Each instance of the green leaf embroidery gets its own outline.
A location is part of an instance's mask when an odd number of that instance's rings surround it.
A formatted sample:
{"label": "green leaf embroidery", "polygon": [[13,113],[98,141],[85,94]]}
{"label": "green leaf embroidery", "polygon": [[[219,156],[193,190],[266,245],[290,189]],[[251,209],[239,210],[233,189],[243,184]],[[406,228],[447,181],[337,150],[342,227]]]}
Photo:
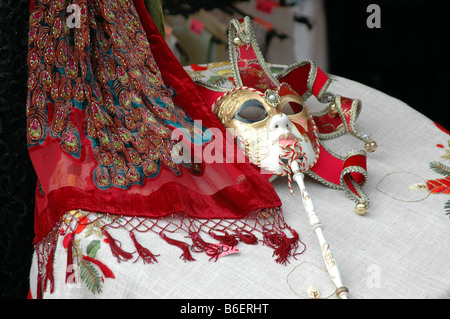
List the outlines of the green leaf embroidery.
{"label": "green leaf embroidery", "polygon": [[88,245],[87,249],[87,253],[89,256],[90,257],[95,258],[96,253],[100,247],[100,240],[94,240]]}
{"label": "green leaf embroidery", "polygon": [[80,262],[80,274],[82,279],[86,285],[89,290],[94,294],[102,292],[102,288],[101,279],[99,274],[94,265],[88,261],[81,259]]}
{"label": "green leaf embroidery", "polygon": [[218,75],[216,76],[212,76],[208,79],[207,83],[215,85],[223,85],[228,79],[227,77],[223,77],[223,76]]}
{"label": "green leaf embroidery", "polygon": [[114,222],[116,222],[120,224],[122,222],[122,218],[120,216],[108,215],[110,214],[97,213],[97,216],[100,217],[104,218],[107,221],[111,223]]}
{"label": "green leaf embroidery", "polygon": [[446,215],[450,217],[450,200],[448,200],[445,204],[444,208],[446,213]]}
{"label": "green leaf embroidery", "polygon": [[439,162],[431,162],[430,164],[430,168],[437,173],[446,176],[450,176],[450,167],[443,164]]}
{"label": "green leaf embroidery", "polygon": [[270,68],[271,72],[275,75],[279,73],[285,69],[284,67],[271,66]]}

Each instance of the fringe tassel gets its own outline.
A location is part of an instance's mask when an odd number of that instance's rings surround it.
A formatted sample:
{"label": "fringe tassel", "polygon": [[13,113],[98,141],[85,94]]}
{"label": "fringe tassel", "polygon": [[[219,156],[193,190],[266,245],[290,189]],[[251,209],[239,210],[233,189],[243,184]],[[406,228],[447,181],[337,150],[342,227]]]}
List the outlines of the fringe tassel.
{"label": "fringe tassel", "polygon": [[294,230],[290,227],[286,225],[286,226],[290,231],[292,233],[293,237],[289,239],[291,248],[294,252],[292,255],[294,257],[304,252],[304,248],[300,253],[297,253],[297,250],[299,246],[300,241],[299,234]]}
{"label": "fringe tassel", "polygon": [[69,238],[67,246],[67,257],[66,276],[66,281],[65,279],[66,284],[68,283],[69,279],[70,278],[75,279],[74,275],[73,277],[75,271],[75,267],[73,265],[73,249],[74,233],[69,234]]}
{"label": "fringe tassel", "polygon": [[218,235],[211,231],[210,230],[209,234],[211,237],[217,240],[223,244],[229,246],[233,247],[237,245],[239,242],[235,235],[230,235],[228,232],[224,231],[224,235]]}
{"label": "fringe tassel", "polygon": [[49,253],[48,258],[45,269],[45,274],[43,279],[44,285],[43,290],[40,291],[42,292],[47,290],[47,283],[49,280],[50,284],[50,293],[54,293],[54,272],[53,265],[55,252],[56,248],[56,244],[55,243],[51,243],[51,249]]}
{"label": "fringe tassel", "polygon": [[176,246],[180,248],[183,252],[181,256],[179,257],[182,259],[186,262],[187,261],[195,261],[190,252],[190,247],[187,243],[170,238],[165,235],[166,234],[160,233],[160,237],[165,240],[168,244]]}
{"label": "fringe tassel", "polygon": [[237,233],[240,240],[247,244],[251,245],[255,245],[259,242],[258,241],[257,237],[250,232],[242,229],[243,230],[237,230],[236,233]]}
{"label": "fringe tassel", "polygon": [[289,261],[288,260],[289,257],[294,257],[301,253],[296,253],[297,249],[299,246],[299,236],[297,232],[288,227],[288,228],[294,236],[292,238],[288,238],[286,234],[269,231],[264,231],[263,234],[264,238],[263,240],[264,244],[274,249],[274,254],[272,255],[278,257],[274,260],[278,263],[286,265]]}
{"label": "fringe tassel", "polygon": [[36,299],[43,299],[43,295],[42,282],[42,277],[40,273],[38,273],[37,278],[37,290]]}
{"label": "fringe tassel", "polygon": [[35,250],[37,258],[37,265],[38,269],[37,280],[37,284],[36,299],[42,299],[43,297],[44,291],[46,291],[48,282],[50,283],[50,293],[54,293],[54,259],[56,251],[56,245],[59,234],[60,226],[58,222],[53,229],[40,243],[35,245]]}
{"label": "fringe tassel", "polygon": [[[137,240],[133,232],[131,230],[130,232],[130,236],[133,241],[139,256],[142,257],[144,264],[149,263],[151,264],[157,261],[156,257],[160,255],[155,255],[149,250],[141,245]],[[138,256],[138,258],[135,262],[140,258]]]}
{"label": "fringe tassel", "polygon": [[[181,228],[187,232],[192,241],[192,245],[185,242],[169,238],[165,233],[165,228],[159,233],[160,237],[170,245],[176,246],[183,251],[179,258],[185,261],[195,261],[190,252],[204,252],[217,262],[218,257],[226,254],[230,250],[223,246],[236,247],[240,241],[255,246],[260,240],[254,235],[253,231],[263,232],[263,244],[270,247],[274,250],[273,255],[277,263],[286,265],[289,258],[303,253],[306,247],[301,241],[297,232],[285,224],[281,216],[277,215],[280,211],[273,213],[274,220],[270,222],[266,221],[265,226],[255,219],[255,225],[245,223],[245,226],[232,229],[229,224],[224,226],[217,223],[210,227],[206,223],[198,225],[208,227],[208,234],[219,242],[215,243],[206,242],[197,231],[191,231]],[[65,280],[67,284],[77,268],[71,267],[74,261],[74,255],[79,258],[74,244],[75,232],[71,233],[72,229],[70,225],[64,224],[64,228],[59,223],[39,245],[35,245],[38,261],[37,288],[36,297],[40,300],[49,285],[50,293],[54,293],[54,262],[56,246],[59,236],[69,233],[64,240],[64,246],[67,250],[67,267]],[[107,220],[102,226],[102,232],[108,241],[113,256],[117,258],[117,262],[127,261],[133,258],[134,254],[123,250],[120,241],[113,238],[107,229],[110,225],[114,229],[125,225],[117,225]],[[141,256],[144,263],[157,263],[157,256],[139,243],[135,235],[135,229],[124,228],[128,230],[138,255],[136,262]],[[107,278],[114,278],[114,275],[107,266],[91,257],[84,255],[80,258],[90,261],[100,267]],[[297,252],[300,243],[304,245],[303,251]],[[287,228],[293,236],[289,238],[285,233]],[[157,222],[152,222],[153,224],[147,225],[150,231]],[[96,215],[97,219],[91,222],[97,221],[103,218]],[[188,220],[191,224],[196,221]],[[185,223],[182,219],[179,223]],[[258,227],[262,225],[262,231]]]}
{"label": "fringe tassel", "polygon": [[210,260],[213,259],[217,260],[221,252],[219,246],[211,243],[205,242],[197,232],[190,232],[189,235],[193,242],[193,246],[192,250],[196,252],[206,252],[207,255],[210,256]]}
{"label": "fringe tassel", "polygon": [[107,237],[111,250],[112,254],[117,258],[118,264],[122,261],[126,261],[132,258],[133,257],[132,253],[127,252],[122,249],[121,248],[118,244],[118,240],[114,239],[104,228],[103,230],[103,234]]}

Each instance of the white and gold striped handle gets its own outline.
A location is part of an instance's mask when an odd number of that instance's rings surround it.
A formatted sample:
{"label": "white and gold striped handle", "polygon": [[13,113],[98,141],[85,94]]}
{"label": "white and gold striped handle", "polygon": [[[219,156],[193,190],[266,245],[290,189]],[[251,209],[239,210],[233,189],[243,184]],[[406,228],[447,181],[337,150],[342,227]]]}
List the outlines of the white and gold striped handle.
{"label": "white and gold striped handle", "polygon": [[341,299],[348,299],[349,291],[343,284],[339,268],[330,249],[330,246],[323,235],[321,222],[315,210],[313,202],[305,187],[304,180],[304,175],[301,171],[297,161],[292,161],[291,167],[293,172],[293,177],[300,189],[304,206],[309,216],[309,221],[313,230],[316,234],[320,244],[324,261],[329,274],[336,287],[336,294]]}

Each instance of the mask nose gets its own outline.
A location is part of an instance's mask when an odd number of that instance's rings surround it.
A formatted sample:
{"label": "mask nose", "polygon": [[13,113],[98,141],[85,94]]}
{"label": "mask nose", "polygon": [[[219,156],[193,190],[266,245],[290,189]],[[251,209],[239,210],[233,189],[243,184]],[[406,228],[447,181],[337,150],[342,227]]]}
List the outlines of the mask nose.
{"label": "mask nose", "polygon": [[278,114],[271,117],[269,124],[269,131],[282,133],[285,132],[291,132],[292,130],[292,124],[286,114]]}

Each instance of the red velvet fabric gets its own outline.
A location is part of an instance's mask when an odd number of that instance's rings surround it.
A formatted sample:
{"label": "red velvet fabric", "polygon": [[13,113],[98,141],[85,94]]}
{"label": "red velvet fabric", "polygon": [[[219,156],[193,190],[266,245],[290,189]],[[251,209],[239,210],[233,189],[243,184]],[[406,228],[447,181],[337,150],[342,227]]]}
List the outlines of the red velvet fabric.
{"label": "red velvet fabric", "polygon": [[[342,186],[341,179],[342,178],[348,187],[355,195],[359,196],[358,192],[354,188],[350,181],[350,176],[358,185],[363,185],[367,178],[361,173],[356,171],[362,170],[367,171],[367,157],[363,155],[356,155],[350,156],[344,160],[342,160],[328,152],[322,145],[319,146],[320,154],[319,159],[315,166],[310,169],[312,171],[329,183]],[[349,169],[350,173],[343,175],[344,169]]]}
{"label": "red velvet fabric", "polygon": [[319,146],[320,152],[319,159],[315,166],[310,170],[317,174],[328,182],[338,185],[340,185],[340,176],[342,169],[343,162],[339,159],[328,152],[324,149],[322,145]]}
{"label": "red velvet fabric", "polygon": [[314,84],[313,85],[312,91],[315,96],[318,96],[321,90],[328,80],[329,79],[325,72],[324,72],[319,68],[317,68],[317,73]]}

